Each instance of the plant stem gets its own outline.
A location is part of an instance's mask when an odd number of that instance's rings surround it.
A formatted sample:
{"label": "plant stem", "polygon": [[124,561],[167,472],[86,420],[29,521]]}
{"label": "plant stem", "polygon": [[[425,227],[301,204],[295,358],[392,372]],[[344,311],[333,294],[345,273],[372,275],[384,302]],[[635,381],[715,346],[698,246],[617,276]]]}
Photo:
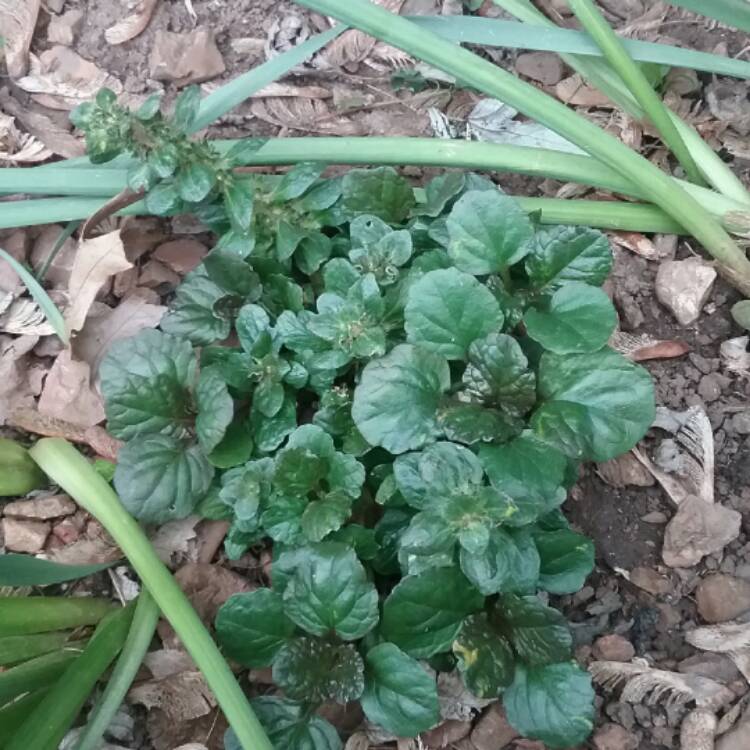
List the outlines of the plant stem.
{"label": "plant stem", "polygon": [[604,18],[592,0],[568,0],[569,5],[584,28],[591,36],[599,47],[610,64],[625,83],[636,100],[645,111],[665,143],[671,150],[685,170],[689,178],[695,183],[703,184],[702,176],[690,152],[687,148],[660,98],[654,90],[640,67],[634,63],[620,40]]}
{"label": "plant stem", "polygon": [[98,750],[102,739],[124,699],[135,677],[154,636],[160,613],[159,608],[147,589],[143,589],[137,603],[128,635],[117,662],[104,691],[90,717],[87,725],[79,739],[76,750]]}
{"label": "plant stem", "polygon": [[161,562],[136,521],[128,514],[109,485],[77,450],[63,439],[47,438],[38,441],[29,452],[44,471],[62,488],[103,525],[123,551],[206,679],[244,750],[274,750],[226,662],[190,603],[169,572]]}
{"label": "plant stem", "polygon": [[750,294],[750,262],[728,234],[701,205],[658,168],[592,123],[561,103],[488,61],[416,26],[407,20],[365,0],[347,0],[346,4],[333,0],[295,0],[298,4],[337,19],[396,47],[452,75],[458,80],[506,103],[572,142],[644,190],[651,201],[692,234],[718,262],[717,267],[736,287]]}
{"label": "plant stem", "polygon": [[126,637],[133,612],[132,606],[112,611],[101,621],[91,639],[82,653],[66,670],[15,734],[4,750],[56,750],[97,682],[118,653]]}
{"label": "plant stem", "polygon": [[68,238],[70,238],[81,223],[80,221],[70,221],[62,230],[50,252],[37,273],[37,280],[42,284],[49,269],[49,268],[64,245]]}
{"label": "plant stem", "polygon": [[[695,129],[670,110],[668,110],[674,124],[707,181],[719,192],[745,205],[750,205],[750,195],[741,181],[711,148],[703,140]],[[643,120],[647,115],[609,65],[582,55],[560,54],[561,58],[587,81],[597,88],[634,119]],[[528,23],[548,27],[558,28],[557,24],[548,18],[527,0],[493,0],[494,3],[513,16]]]}
{"label": "plant stem", "polygon": [[13,635],[24,635],[54,631],[95,624],[113,610],[113,605],[108,600],[82,597],[0,597],[0,636]]}

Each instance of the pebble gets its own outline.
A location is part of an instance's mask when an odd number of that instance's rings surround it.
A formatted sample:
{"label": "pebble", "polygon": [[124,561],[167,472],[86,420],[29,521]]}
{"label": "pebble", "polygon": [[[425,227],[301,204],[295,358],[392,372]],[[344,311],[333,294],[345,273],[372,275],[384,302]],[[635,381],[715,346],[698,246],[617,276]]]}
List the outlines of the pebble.
{"label": "pebble", "polygon": [[150,74],[155,80],[174,81],[179,86],[204,82],[222,74],[227,69],[216,43],[213,31],[203,28],[187,33],[178,33],[161,30],[156,32],[149,62]]}
{"label": "pebble", "polygon": [[76,512],[77,506],[68,496],[63,494],[11,502],[4,506],[3,513],[6,517],[13,517],[30,519],[47,520],[71,515]]}
{"label": "pebble", "polygon": [[478,750],[500,750],[508,746],[519,734],[508,722],[504,709],[500,703],[493,703],[485,712],[471,733],[471,741]]}
{"label": "pebble", "polygon": [[642,567],[635,567],[630,574],[630,582],[642,589],[656,596],[669,594],[672,590],[672,585],[667,577],[650,568]]}
{"label": "pebble", "polygon": [[35,554],[43,549],[51,528],[50,523],[45,521],[25,520],[7,517],[2,519],[2,533],[6,550],[10,552],[20,552]]}
{"label": "pebble", "polygon": [[713,368],[709,360],[702,356],[692,351],[688,356],[693,365],[703,374],[708,374],[712,372]]}
{"label": "pebble", "polygon": [[557,54],[546,52],[532,52],[519,54],[516,61],[516,71],[520,74],[546,85],[554,85],[561,81],[564,75],[564,68],[561,60]]}
{"label": "pebble", "polygon": [[681,325],[688,326],[697,321],[702,309],[710,294],[717,275],[715,269],[699,258],[692,257],[681,261],[666,261],[660,265],[656,277],[655,288],[657,299],[670,310]]}
{"label": "pebble", "polygon": [[717,573],[704,578],[698,585],[695,593],[698,611],[705,621],[711,623],[725,622],[736,617],[750,609],[750,581],[721,573]]}
{"label": "pebble", "polygon": [[664,513],[660,511],[653,511],[641,517],[641,520],[646,523],[655,524],[665,524],[669,520],[668,516]]}
{"label": "pebble", "polygon": [[593,645],[593,654],[596,659],[608,661],[626,662],[630,662],[635,655],[635,650],[632,644],[627,639],[620,635],[615,634],[611,634],[600,637]]}
{"label": "pebble", "polygon": [[731,730],[718,739],[716,746],[716,750],[747,750],[750,746],[750,712],[746,712],[741,721]]}
{"label": "pebble", "polygon": [[677,668],[680,673],[693,674],[713,679],[724,684],[729,684],[741,676],[734,662],[727,656],[723,654],[706,652],[696,654],[681,661]]}
{"label": "pebble", "polygon": [[634,728],[636,724],[636,720],[632,704],[624,702],[615,702],[607,704],[605,711],[606,715],[627,729],[630,730]]}
{"label": "pebble", "polygon": [[718,399],[721,395],[723,387],[726,385],[726,378],[718,373],[711,373],[702,377],[698,387],[698,393],[705,402],[709,403]]}
{"label": "pebble", "polygon": [[734,432],[743,435],[750,435],[750,408],[734,415],[731,421]]}

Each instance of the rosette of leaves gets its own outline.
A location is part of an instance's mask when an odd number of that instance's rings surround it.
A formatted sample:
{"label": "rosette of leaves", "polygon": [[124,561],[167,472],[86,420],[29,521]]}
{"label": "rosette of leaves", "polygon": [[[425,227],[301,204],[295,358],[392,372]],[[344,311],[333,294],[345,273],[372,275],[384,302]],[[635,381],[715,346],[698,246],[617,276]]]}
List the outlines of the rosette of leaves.
{"label": "rosette of leaves", "polygon": [[[101,371],[111,432],[126,441],[114,480],[131,512],[143,521],[161,521],[195,511],[231,522],[226,552],[236,558],[253,545],[273,545],[272,587],[234,600],[219,614],[218,631],[228,655],[248,667],[271,666],[285,698],[263,697],[257,712],[277,746],[297,750],[341,748],[341,738],[314,710],[325,702],[359,700],[369,720],[396,736],[413,736],[439,721],[434,669],[457,669],[477,696],[502,699],[513,726],[553,748],[582,744],[591,728],[593,695],[587,675],[572,661],[570,632],[547,596],[577,592],[594,564],[592,543],[569,527],[559,509],[582,461],[609,459],[633,447],[654,420],[653,390],[648,373],[606,346],[616,322],[614,307],[600,288],[612,265],[607,239],[594,229],[537,226],[515,202],[482,177],[452,173],[437,177],[418,195],[394,169],[354,170],[328,181],[319,169],[302,165],[288,177],[253,178],[254,212],[244,247],[222,242],[181,285],[161,331],[144,332],[113,347]],[[280,254],[277,233],[282,221],[328,238],[320,263],[308,263],[304,239]]]}

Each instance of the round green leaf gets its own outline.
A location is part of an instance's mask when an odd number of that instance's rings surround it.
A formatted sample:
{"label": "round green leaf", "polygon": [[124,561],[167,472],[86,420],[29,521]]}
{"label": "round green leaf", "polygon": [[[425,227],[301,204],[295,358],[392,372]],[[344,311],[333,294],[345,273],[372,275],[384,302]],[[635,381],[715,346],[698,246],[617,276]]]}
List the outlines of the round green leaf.
{"label": "round green leaf", "polygon": [[575,593],[583,587],[585,580],[594,568],[594,546],[592,541],[586,537],[566,529],[554,531],[533,531],[534,541],[538,550],[541,562],[539,585],[542,589],[558,595]]}
{"label": "round green leaf", "polygon": [[353,214],[371,214],[389,223],[399,223],[405,220],[415,202],[414,194],[408,181],[399,175],[393,167],[380,167],[373,169],[352,169],[345,174],[342,183],[342,196],[344,208]]}
{"label": "round green leaf", "polygon": [[269,589],[259,589],[253,592],[236,594],[230,597],[219,610],[215,623],[217,639],[226,655],[244,666],[256,668],[269,666],[280,649],[294,634],[296,626],[284,613],[282,599],[279,594]]}
{"label": "round green leaf", "polygon": [[284,692],[285,696],[293,700],[315,704],[330,700],[341,703],[359,699],[364,689],[364,662],[356,649],[350,644],[336,644],[313,638],[300,637],[291,640],[283,645],[274,658],[273,667],[273,680]]}
{"label": "round green leaf", "polygon": [[197,437],[201,446],[206,453],[211,453],[222,440],[233,418],[234,412],[234,403],[226,384],[219,374],[214,370],[209,369],[201,372],[198,385],[196,389],[195,398],[198,411],[195,424]]}
{"label": "round green leaf", "polygon": [[404,578],[392,591],[384,603],[380,632],[385,639],[394,643],[414,658],[426,658],[449,649],[467,615],[481,608],[484,600],[481,594],[473,588],[465,577],[456,567],[430,569],[420,574]]}
{"label": "round green leaf", "polygon": [[653,422],[655,411],[653,382],[647,371],[611,350],[604,349],[590,354],[566,355],[544,354],[541,359],[538,378],[538,388],[541,405],[533,415],[531,423],[537,436],[573,458],[606,461],[628,451],[641,439]]}
{"label": "round green leaf", "polygon": [[473,694],[481,698],[490,699],[499,697],[503,691],[513,680],[515,659],[510,644],[498,629],[490,622],[486,613],[480,613],[466,618],[452,648],[458,660],[458,669],[462,674],[467,687]]}
{"label": "round green leaf", "polygon": [[583,282],[598,287],[606,280],[612,265],[612,254],[607,237],[597,230],[584,227],[556,226],[537,233],[529,244],[529,253],[526,259],[526,271],[532,283],[536,288],[554,289],[565,283],[573,281]]}
{"label": "round green leaf", "polygon": [[434,678],[429,675],[422,666],[392,643],[383,643],[369,650],[366,656],[366,676],[365,689],[361,699],[361,705],[369,721],[400,737],[411,737],[429,729],[439,721],[440,715],[436,684]]}
{"label": "round green leaf", "polygon": [[564,285],[554,293],[546,310],[529,309],[524,316],[524,322],[529,336],[547,350],[558,354],[594,352],[606,344],[617,325],[617,317],[616,312],[608,296],[600,289],[581,283],[569,283]]}
{"label": "round green leaf", "polygon": [[175,185],[181,199],[188,202],[198,203],[204,199],[211,191],[216,181],[216,171],[207,164],[196,162],[182,167],[177,174]]}
{"label": "round green leaf", "polygon": [[448,359],[464,359],[471,342],[488,334],[500,330],[504,321],[499,306],[492,293],[472,276],[453,269],[429,271],[410,287],[405,312],[405,328],[409,342],[442,355]]}
{"label": "round green leaf", "polygon": [[208,457],[211,464],[220,469],[227,469],[247,462],[251,457],[253,449],[253,444],[246,412],[237,415],[227,428],[223,438],[216,446]]}
{"label": "round green leaf", "polygon": [[523,736],[540,740],[551,748],[567,748],[584,743],[593,729],[594,709],[594,694],[590,676],[573,662],[567,662],[538,667],[528,667],[517,663],[514,681],[504,694],[503,703],[509,721]]}
{"label": "round green leaf", "polygon": [[500,600],[498,609],[505,631],[509,636],[515,650],[522,661],[531,665],[541,665],[560,662],[572,657],[572,636],[564,616],[557,610],[543,604],[537,596],[526,596],[522,597],[507,593]]}
{"label": "round green leaf", "polygon": [[354,550],[341,543],[325,542],[311,548],[309,553],[300,563],[284,592],[285,611],[289,618],[310,634],[322,636],[334,633],[344,640],[349,641],[359,639],[369,632],[378,623],[378,595],[374,585],[368,580],[367,575]]}
{"label": "round green leaf", "polygon": [[454,205],[447,219],[447,226],[450,238],[448,252],[459,270],[475,275],[483,275],[497,272],[521,260],[528,251],[527,241],[533,236],[533,227],[529,218],[516,200],[498,191],[480,191],[474,190],[465,193]]}
{"label": "round green leaf", "polygon": [[408,344],[397,345],[387,356],[370,362],[364,369],[354,395],[352,414],[356,425],[366,440],[372,445],[380,446],[395,454],[419,448],[435,439],[439,432],[437,414],[442,394],[450,386],[450,374],[447,361],[440,356]]}
{"label": "round green leaf", "polygon": [[208,491],[214,474],[214,469],[199,446],[186,444],[177,438],[165,435],[149,435],[127,443],[120,450],[114,478],[114,485],[124,505],[133,516],[146,523],[163,523],[188,516]]}
{"label": "round green leaf", "polygon": [[447,439],[469,445],[480,443],[503,443],[522,431],[524,422],[496,408],[490,408],[478,403],[465,403],[457,401],[453,401],[442,407],[438,418],[444,434]]}
{"label": "round green leaf", "polygon": [[330,533],[341,528],[351,515],[352,509],[352,498],[342,491],[338,490],[329,493],[317,500],[310,502],[303,512],[300,523],[303,532],[308,540],[315,542],[320,542]]}

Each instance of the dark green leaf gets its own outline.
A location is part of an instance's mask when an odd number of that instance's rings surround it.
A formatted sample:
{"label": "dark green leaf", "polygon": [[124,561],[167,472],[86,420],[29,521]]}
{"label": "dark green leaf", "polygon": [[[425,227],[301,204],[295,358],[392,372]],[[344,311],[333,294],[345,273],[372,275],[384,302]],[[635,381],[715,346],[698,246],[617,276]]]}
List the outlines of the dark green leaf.
{"label": "dark green leaf", "polygon": [[331,492],[319,499],[311,502],[305,509],[301,519],[301,528],[308,540],[315,542],[322,541],[328,534],[341,528],[351,515],[352,505],[352,498],[340,491]]}
{"label": "dark green leaf", "polygon": [[529,245],[529,254],[526,260],[526,271],[535,288],[555,289],[566,282],[578,281],[599,287],[606,279],[611,269],[612,257],[608,239],[599,231],[583,227],[556,226],[537,233]]}
{"label": "dark green leaf", "polygon": [[359,559],[367,561],[374,559],[378,552],[379,546],[375,538],[375,530],[356,524],[350,523],[328,536],[330,540],[346,544],[354,549]]}
{"label": "dark green leaf", "polygon": [[408,181],[402,177],[391,167],[381,167],[373,169],[354,169],[345,174],[342,184],[343,207],[353,214],[371,214],[389,223],[399,223],[405,220],[415,202],[413,193]]}
{"label": "dark green leaf", "polygon": [[234,419],[229,425],[221,441],[216,446],[208,457],[211,464],[220,469],[227,469],[245,463],[252,456],[253,444],[247,414],[244,412],[236,415]]}
{"label": "dark green leaf", "polygon": [[521,417],[532,407],[536,400],[535,375],[528,368],[528,361],[516,340],[509,335],[498,333],[493,333],[473,342],[469,348],[468,357],[469,363],[463,375],[466,392],[471,398],[496,407],[512,417]]}
{"label": "dark green leaf", "polygon": [[369,582],[365,571],[352,549],[339,543],[325,542],[311,548],[309,555],[299,564],[284,592],[284,600],[287,615],[300,627],[312,634],[322,636],[334,633],[346,641],[360,639],[378,623],[378,594],[373,584]]}
{"label": "dark green leaf", "polygon": [[137,162],[128,169],[127,178],[128,187],[133,191],[150,190],[157,181],[158,177],[148,162]]}
{"label": "dark green leaf", "polygon": [[209,369],[201,372],[195,395],[196,403],[198,412],[195,425],[197,438],[204,451],[209,454],[220,444],[234,415],[234,404],[224,381],[216,371]]}
{"label": "dark green leaf", "polygon": [[[334,727],[319,716],[314,715],[310,716],[306,706],[278,697],[262,697],[252,700],[251,705],[276,750],[341,750],[342,743]],[[244,750],[230,730],[225,738],[225,750]]]}
{"label": "dark green leaf", "polygon": [[432,441],[438,435],[437,412],[442,393],[449,387],[450,379],[448,364],[444,358],[410,345],[397,345],[386,357],[369,362],[362,372],[360,383],[355,390],[352,415],[359,430],[370,444],[378,445],[395,454],[418,448]]}
{"label": "dark green leaf", "polygon": [[287,393],[281,408],[276,415],[270,418],[266,417],[258,409],[252,409],[250,417],[250,423],[253,439],[258,450],[265,453],[275,450],[283,441],[297,427],[297,410],[296,399]]}
{"label": "dark green leaf", "polygon": [[466,618],[452,648],[458,660],[458,669],[462,674],[467,687],[473,694],[481,698],[492,699],[499,697],[507,686],[513,681],[515,660],[510,644],[498,629],[490,622],[486,613],[480,613]]}
{"label": "dark green leaf", "polygon": [[188,516],[208,491],[215,470],[208,462],[202,450],[196,445],[187,445],[179,439],[166,435],[148,435],[129,442],[120,450],[114,480],[115,487],[124,505],[133,516],[146,523],[160,523]]}
{"label": "dark green leaf", "polygon": [[504,693],[503,702],[510,724],[524,736],[539,739],[551,748],[568,748],[585,742],[593,728],[594,712],[594,695],[590,675],[572,662],[536,667],[526,667],[518,663],[513,684]]}
{"label": "dark green leaf", "polygon": [[331,255],[332,247],[330,239],[325,235],[320,232],[312,232],[302,239],[295,255],[295,261],[300,270],[305,274],[310,275],[314,274]]}
{"label": "dark green leaf", "polygon": [[267,143],[268,138],[247,138],[233,144],[225,154],[224,156],[231,166],[243,166],[247,164],[257,152],[261,148]]}
{"label": "dark green leaf", "polygon": [[180,198],[187,202],[197,203],[205,199],[212,189],[216,181],[216,173],[211,165],[199,162],[195,162],[182,167],[176,175],[175,185]]}
{"label": "dark green leaf", "polygon": [[253,301],[259,298],[261,289],[259,279],[248,263],[235,252],[216,248],[204,260],[204,266],[210,279],[225,291],[233,293],[248,301]]}
{"label": "dark green leaf", "polygon": [[523,425],[522,421],[497,409],[490,408],[478,403],[465,403],[457,401],[450,401],[440,409],[438,421],[447,439],[469,445],[484,442],[505,442],[521,432]]}
{"label": "dark green leaf", "polygon": [[432,727],[439,721],[440,716],[437,692],[435,681],[420,664],[391,643],[382,643],[369,650],[366,656],[366,673],[365,690],[361,700],[362,707],[369,721],[400,737],[411,737]]}
{"label": "dark green leaf", "polygon": [[606,344],[617,325],[617,314],[608,296],[600,289],[578,282],[571,282],[563,285],[554,293],[547,308],[542,310],[531,308],[525,313],[524,322],[528,335],[547,350],[558,354],[594,352]]}
{"label": "dark green leaf", "polygon": [[180,204],[180,198],[175,184],[171,181],[164,181],[151,189],[146,195],[144,201],[144,205],[148,213],[158,216],[164,216],[176,211]]}
{"label": "dark green leaf", "polygon": [[268,589],[261,588],[251,592],[232,595],[220,608],[215,623],[217,640],[227,656],[245,666],[255,668],[270,666],[280,648],[295,634],[296,626],[284,613],[281,595]]}
{"label": "dark green leaf", "polygon": [[594,568],[594,546],[591,540],[580,534],[564,529],[555,531],[534,531],[533,536],[541,561],[541,565],[539,585],[542,589],[558,595],[575,593],[583,587],[585,580]]}
{"label": "dark green leaf", "polygon": [[527,664],[534,666],[564,661],[572,657],[572,637],[564,616],[558,611],[545,605],[535,596],[526,596],[522,597],[511,594],[501,596],[498,608],[502,623],[520,659]]}
{"label": "dark green leaf", "polygon": [[289,201],[300,197],[317,182],[326,165],[315,162],[299,162],[281,178],[272,195],[273,200],[277,202]]}
{"label": "dark green leaf", "polygon": [[499,331],[504,322],[498,304],[491,292],[472,276],[453,269],[429,271],[409,288],[407,304],[405,310],[405,327],[408,342],[442,355],[448,359],[465,359],[470,343],[488,334]]}
{"label": "dark green leaf", "polygon": [[245,232],[249,230],[253,220],[254,183],[250,180],[234,176],[223,186],[224,203],[233,228]]}
{"label": "dark green leaf", "polygon": [[539,396],[542,403],[532,417],[532,425],[537,436],[573,458],[606,461],[625,452],[634,446],[652,424],[655,412],[653,384],[647,371],[611,350],[605,349],[591,354],[565,355],[544,354],[540,363],[538,381]]}
{"label": "dark green leaf", "polygon": [[199,85],[190,85],[181,91],[176,100],[174,110],[171,121],[171,125],[177,130],[182,133],[189,133],[197,115],[200,104],[201,94]]}
{"label": "dark green leaf", "polygon": [[0,586],[20,587],[25,586],[43,586],[75,580],[91,575],[112,566],[115,562],[87,565],[70,565],[57,563],[27,555],[6,553],[0,556]]}
{"label": "dark green leaf", "polygon": [[100,370],[109,431],[114,436],[127,440],[137,436],[161,432],[180,435],[190,418],[190,393],[196,374],[196,361],[189,341],[168,335],[156,330],[144,330],[134,337],[116,341],[110,348],[102,363]]}
{"label": "dark green leaf", "polygon": [[442,214],[449,202],[463,191],[465,180],[465,174],[460,171],[447,172],[432,179],[425,187],[425,203],[417,205],[411,213],[416,216],[428,216],[434,218]]}
{"label": "dark green leaf", "polygon": [[274,682],[282,689],[288,698],[302,702],[315,704],[331,700],[342,704],[360,698],[364,689],[364,662],[355,648],[348,644],[336,644],[313,638],[301,637],[289,641],[281,647],[274,660],[273,667]]}
{"label": "dark green leaf", "polygon": [[447,220],[447,225],[450,238],[448,251],[456,266],[462,271],[475,275],[483,275],[497,272],[521,260],[529,250],[527,242],[533,235],[533,228],[530,220],[516,200],[498,191],[479,191],[473,190],[464,194],[455,204]]}
{"label": "dark green leaf", "polygon": [[395,587],[384,603],[380,632],[385,639],[394,643],[414,658],[426,658],[449,649],[458,632],[465,617],[481,608],[484,600],[457,568],[450,567],[427,570],[419,575],[406,577]]}

